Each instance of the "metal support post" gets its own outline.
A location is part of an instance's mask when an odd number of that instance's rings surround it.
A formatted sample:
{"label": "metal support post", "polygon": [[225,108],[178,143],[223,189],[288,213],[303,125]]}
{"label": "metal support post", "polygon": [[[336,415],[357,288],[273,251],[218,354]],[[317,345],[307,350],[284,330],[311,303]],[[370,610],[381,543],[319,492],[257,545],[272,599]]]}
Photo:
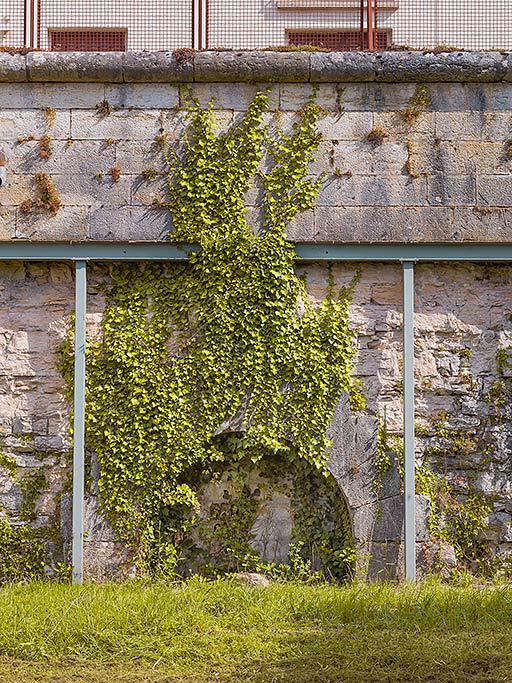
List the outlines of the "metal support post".
{"label": "metal support post", "polygon": [[405,553],[405,576],[408,581],[416,581],[416,543],[415,520],[415,471],[414,406],[414,261],[403,261],[403,408],[404,430],[404,531]]}
{"label": "metal support post", "polygon": [[373,4],[372,0],[367,0],[367,34],[368,50],[374,50],[374,38],[373,15]]}
{"label": "metal support post", "polygon": [[85,357],[86,345],[86,306],[87,272],[86,261],[77,261],[75,265],[75,309],[74,394],[73,443],[73,498],[72,521],[72,579],[74,583],[82,583],[83,577],[83,544],[84,472],[85,448],[85,377],[86,361]]}
{"label": "metal support post", "polygon": [[24,47],[33,49],[40,47],[39,34],[39,3],[35,0],[24,0]]}
{"label": "metal support post", "polygon": [[193,24],[192,31],[192,47],[196,50],[208,49],[208,0],[193,0],[192,9],[192,20]]}

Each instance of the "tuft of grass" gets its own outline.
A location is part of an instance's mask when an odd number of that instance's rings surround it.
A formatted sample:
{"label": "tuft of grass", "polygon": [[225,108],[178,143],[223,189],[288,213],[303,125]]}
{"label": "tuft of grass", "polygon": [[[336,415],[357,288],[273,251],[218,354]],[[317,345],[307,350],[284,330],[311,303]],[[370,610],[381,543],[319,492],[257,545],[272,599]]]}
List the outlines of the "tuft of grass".
{"label": "tuft of grass", "polygon": [[405,169],[408,175],[413,179],[419,178],[420,174],[415,170],[413,159],[413,147],[411,142],[407,141],[406,145],[407,153],[407,159],[405,165]]}
{"label": "tuft of grass", "polygon": [[94,106],[98,114],[103,117],[107,117],[113,112],[114,108],[109,102],[109,101],[105,99]]}
{"label": "tuft of grass", "polygon": [[147,181],[155,180],[160,174],[156,169],[152,168],[147,168],[142,170],[141,174],[143,178]]}
{"label": "tuft of grass", "polygon": [[262,49],[266,51],[281,52],[295,52],[299,51],[314,52],[331,52],[332,50],[323,46],[319,46],[312,44],[306,44],[300,45],[289,44],[285,45],[273,45]]}
{"label": "tuft of grass", "polygon": [[429,98],[427,89],[425,85],[419,84],[409,103],[408,107],[400,112],[403,119],[409,124],[414,123],[424,112],[429,103]]}
{"label": "tuft of grass", "polygon": [[27,199],[20,204],[20,210],[24,213],[29,213],[35,208],[47,209],[54,217],[62,206],[62,202],[51,177],[46,172],[40,172],[35,174],[34,178],[37,194],[36,199]]}
{"label": "tuft of grass", "polygon": [[390,683],[463,683],[507,683],[512,665],[512,586],[444,586],[434,580],[422,585],[361,584],[355,583],[342,587],[331,585],[272,584],[267,588],[246,587],[228,580],[209,582],[197,578],[183,584],[149,583],[138,581],[116,584],[73,586],[55,583],[4,586],[0,593],[0,645],[3,683],[30,681],[101,680],[189,682],[204,683],[217,679],[227,683],[282,681],[297,683],[325,682],[370,683],[381,680]]}
{"label": "tuft of grass", "polygon": [[367,135],[367,140],[372,143],[378,146],[382,145],[384,141],[389,135],[383,128],[379,126],[375,126]]}
{"label": "tuft of grass", "polygon": [[113,181],[113,182],[117,182],[120,180],[121,174],[121,170],[120,166],[117,164],[110,168],[109,173]]}
{"label": "tuft of grass", "polygon": [[55,122],[56,118],[56,109],[52,107],[46,106],[42,107],[41,106],[41,111],[43,111],[45,116],[45,119],[47,127],[52,127]]}
{"label": "tuft of grass", "polygon": [[178,65],[183,66],[189,63],[193,63],[196,50],[192,48],[184,47],[173,50],[172,54],[174,58]]}
{"label": "tuft of grass", "polygon": [[39,140],[38,151],[38,155],[42,158],[47,159],[51,157],[53,153],[53,142],[52,138],[48,135],[44,133]]}

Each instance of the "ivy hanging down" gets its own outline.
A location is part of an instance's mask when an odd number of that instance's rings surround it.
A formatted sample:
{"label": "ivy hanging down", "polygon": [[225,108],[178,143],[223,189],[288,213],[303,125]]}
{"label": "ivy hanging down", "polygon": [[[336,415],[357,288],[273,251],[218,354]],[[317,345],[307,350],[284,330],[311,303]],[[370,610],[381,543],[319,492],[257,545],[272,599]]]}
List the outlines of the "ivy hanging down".
{"label": "ivy hanging down", "polygon": [[[338,396],[354,387],[351,375],[354,352],[348,321],[351,286],[336,293],[331,280],[326,300],[316,309],[308,300],[304,281],[294,273],[294,248],[285,239],[285,227],[299,211],[313,206],[320,182],[307,176],[309,163],[321,137],[316,131],[318,108],[312,101],[306,104],[289,134],[270,135],[263,122],[268,97],[260,92],[246,113],[224,134],[215,136],[212,108],[190,107],[188,133],[181,149],[167,150],[169,201],[174,227],[170,240],[201,245],[186,264],[118,264],[112,268],[112,286],[107,292],[102,341],[90,347],[88,360],[87,433],[100,465],[99,485],[105,512],[118,533],[136,547],[144,559],[162,531],[162,511],[173,510],[177,519],[185,520],[198,501],[191,472],[207,473],[227,456],[215,446],[215,435],[221,432],[226,421],[240,415],[243,446],[256,463],[261,451],[302,459],[322,470],[326,460],[326,431]],[[252,183],[258,183],[264,196],[261,231],[257,235],[247,223],[244,197]],[[168,554],[183,534],[183,522],[165,528]]]}

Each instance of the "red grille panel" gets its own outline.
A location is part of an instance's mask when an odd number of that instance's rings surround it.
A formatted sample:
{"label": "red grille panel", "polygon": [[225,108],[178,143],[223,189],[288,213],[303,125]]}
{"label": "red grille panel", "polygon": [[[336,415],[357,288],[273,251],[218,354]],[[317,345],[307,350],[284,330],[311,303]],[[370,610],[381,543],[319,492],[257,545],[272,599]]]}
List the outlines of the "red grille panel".
{"label": "red grille panel", "polygon": [[[303,31],[287,30],[288,44],[297,46],[304,45],[309,45],[336,51],[350,51],[364,49],[368,49],[368,35],[366,31],[364,33],[364,43],[361,47],[361,35],[360,31],[352,30],[341,30],[335,31],[327,30],[311,30]],[[391,31],[385,30],[378,30],[375,35],[376,49],[381,50],[388,48],[391,44]]]}
{"label": "red grille panel", "polygon": [[49,29],[50,49],[54,51],[126,51],[127,29]]}

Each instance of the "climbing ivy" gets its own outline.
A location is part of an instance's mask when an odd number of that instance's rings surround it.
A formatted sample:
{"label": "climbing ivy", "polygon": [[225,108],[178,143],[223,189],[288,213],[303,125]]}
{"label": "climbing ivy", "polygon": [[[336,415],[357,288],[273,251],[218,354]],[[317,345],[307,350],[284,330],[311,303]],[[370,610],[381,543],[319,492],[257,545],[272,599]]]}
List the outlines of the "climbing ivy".
{"label": "climbing ivy", "polygon": [[7,582],[38,579],[43,578],[47,555],[44,545],[45,541],[44,534],[39,530],[25,526],[15,527],[10,525],[7,519],[0,517],[0,585]]}
{"label": "climbing ivy", "polygon": [[[102,340],[89,346],[87,432],[100,464],[99,488],[105,513],[119,535],[131,543],[137,560],[146,569],[162,563],[173,566],[177,561],[185,527],[198,511],[198,494],[193,473],[205,473],[234,457],[217,448],[215,438],[236,416],[241,424],[241,446],[255,464],[264,452],[300,460],[325,473],[327,437],[325,432],[340,394],[350,390],[356,407],[362,403],[351,376],[354,348],[348,321],[350,298],[355,282],[337,292],[331,282],[325,300],[316,308],[308,300],[305,283],[294,271],[294,247],[286,241],[285,228],[298,212],[312,206],[321,181],[308,177],[308,166],[320,139],[315,127],[320,110],[312,100],[304,106],[290,132],[272,135],[263,124],[268,95],[259,92],[248,109],[225,134],[215,135],[213,110],[190,103],[188,132],[181,148],[165,150],[168,167],[169,210],[173,219],[172,241],[200,245],[187,264],[116,264],[110,269],[111,287],[107,287]],[[257,232],[248,225],[244,197],[253,183],[263,192],[261,232]]]}

